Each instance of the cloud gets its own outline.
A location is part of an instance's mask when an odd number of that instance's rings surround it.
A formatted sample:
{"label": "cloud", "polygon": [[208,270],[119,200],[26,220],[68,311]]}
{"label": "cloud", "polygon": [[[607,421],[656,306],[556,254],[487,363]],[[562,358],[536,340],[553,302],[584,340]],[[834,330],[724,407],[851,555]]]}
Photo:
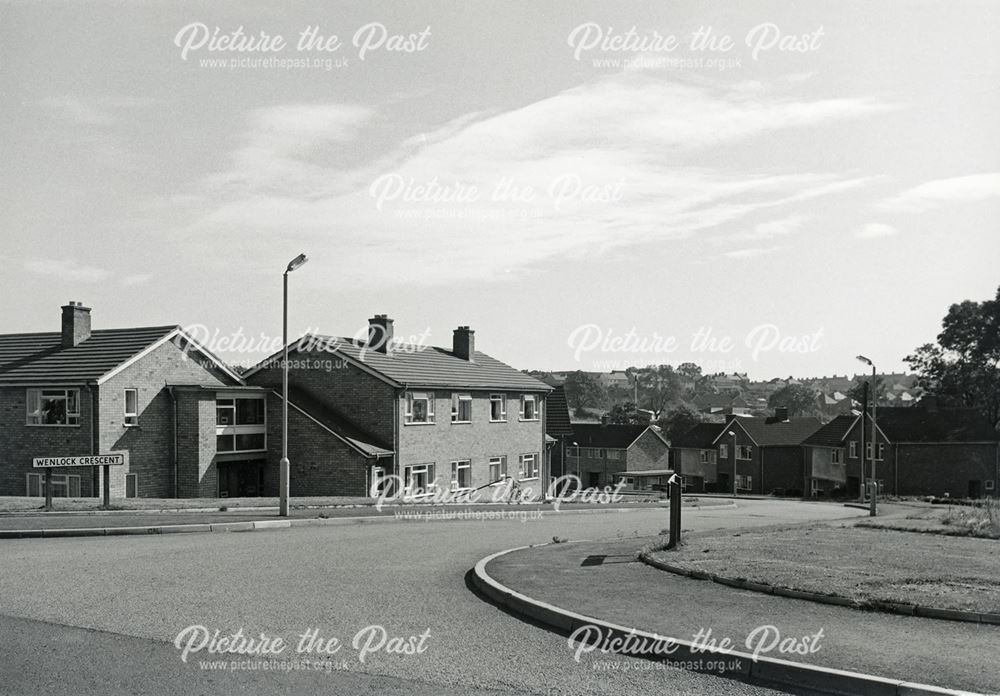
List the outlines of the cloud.
{"label": "cloud", "polygon": [[[781,170],[778,157],[761,166],[734,166],[730,152],[766,133],[779,151],[781,134],[876,114],[890,107],[867,99],[795,100],[712,85],[689,85],[639,72],[611,75],[507,112],[468,114],[405,138],[379,157],[358,158],[354,167],[344,166],[345,157],[317,157],[317,152],[354,152],[368,123],[391,116],[357,105],[290,106],[250,114],[243,145],[235,151],[228,169],[202,182],[214,204],[185,231],[192,244],[238,244],[263,265],[274,238],[292,236],[315,254],[337,259],[338,275],[329,282],[358,283],[376,277],[388,282],[426,285],[504,277],[509,269],[524,274],[545,258],[595,256],[617,247],[684,238],[727,224],[737,224],[748,215],[858,188],[872,179],[827,172]],[[754,240],[790,234],[806,218],[788,215],[751,229]]]}
{"label": "cloud", "polygon": [[930,181],[902,192],[881,202],[878,207],[883,210],[899,212],[921,212],[954,202],[973,202],[1000,196],[1000,172],[993,172]]}
{"label": "cloud", "polygon": [[122,287],[132,287],[142,285],[147,283],[154,277],[153,274],[147,273],[141,273],[137,274],[126,275],[121,282]]}
{"label": "cloud", "polygon": [[66,259],[61,260],[49,259],[37,259],[24,262],[24,269],[31,273],[53,277],[63,281],[72,282],[97,282],[105,279],[109,275],[106,270],[92,266],[84,265],[74,260]]}
{"label": "cloud", "polygon": [[898,232],[896,228],[887,224],[877,223],[868,223],[856,230],[854,236],[860,239],[868,239],[884,237],[896,235]]}
{"label": "cloud", "polygon": [[728,251],[723,253],[723,256],[732,259],[745,259],[754,258],[775,252],[783,248],[782,246],[773,246],[771,247],[749,248]]}
{"label": "cloud", "polygon": [[123,96],[100,97],[84,99],[71,95],[47,97],[38,101],[39,105],[43,106],[57,116],[80,125],[99,126],[107,126],[113,124],[117,119],[116,110],[142,108],[155,102],[151,99],[143,97]]}
{"label": "cloud", "polygon": [[809,220],[809,216],[801,215],[795,215],[755,225],[752,229],[723,237],[722,240],[763,240],[792,234],[799,231],[802,225]]}

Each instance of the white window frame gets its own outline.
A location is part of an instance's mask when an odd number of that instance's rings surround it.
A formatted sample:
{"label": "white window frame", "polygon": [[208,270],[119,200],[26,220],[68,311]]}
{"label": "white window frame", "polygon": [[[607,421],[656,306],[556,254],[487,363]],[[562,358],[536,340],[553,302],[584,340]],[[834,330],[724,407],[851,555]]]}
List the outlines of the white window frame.
{"label": "white window frame", "polygon": [[[53,497],[72,497],[77,498],[81,497],[81,476],[73,474],[52,474]],[[45,497],[45,489],[46,477],[44,473],[30,472],[26,474],[26,488],[25,492],[28,497]],[[31,494],[32,479],[36,479],[38,493],[36,496]],[[57,487],[62,493],[57,493]]]}
{"label": "white window frame", "polygon": [[708,454],[709,454],[708,450],[700,450],[700,464],[709,464]]}
{"label": "white window frame", "polygon": [[[504,455],[489,458],[488,469],[489,478],[492,485],[501,485],[503,481],[507,478],[507,457]],[[498,469],[494,475],[494,467]]]}
{"label": "white window frame", "polygon": [[[875,461],[884,461],[885,443],[877,442],[878,447],[877,449],[878,455]],[[871,440],[865,443],[866,460],[871,461],[872,459],[872,454],[873,450]]]}
{"label": "white window frame", "polygon": [[605,449],[605,455],[608,460],[622,460],[622,450],[618,449]]}
{"label": "white window frame", "polygon": [[[28,388],[26,392],[26,425],[33,427],[80,427],[80,390],[76,388]],[[42,422],[41,404],[43,399],[42,395],[47,392],[49,393],[48,399],[64,399],[66,403],[66,423],[46,423]],[[70,404],[75,401],[76,411],[70,411]],[[60,392],[59,397],[54,394]],[[73,399],[69,398],[72,393]]]}
{"label": "white window frame", "polygon": [[[748,461],[752,460],[753,447],[749,445],[737,445],[736,450],[736,459],[742,461]],[[745,455],[747,456],[740,456]]]}
{"label": "white window frame", "polygon": [[[522,394],[521,398],[520,413],[520,420],[525,421],[540,421],[540,403],[536,395],[532,394]],[[531,417],[527,417],[527,404],[532,404],[533,413]]]}
{"label": "white window frame", "polygon": [[721,443],[719,446],[719,457],[722,459],[728,459],[728,443]]}
{"label": "white window frame", "polygon": [[[452,400],[451,423],[464,424],[472,422],[473,400],[471,393],[460,393],[456,392],[452,394]],[[461,410],[464,401],[467,405],[468,410],[467,419],[461,419]]]}
{"label": "white window frame", "polygon": [[[413,392],[408,391],[405,395],[405,404],[404,425],[433,425],[435,422],[435,411],[434,406],[435,402],[434,393],[425,391]],[[414,420],[413,405],[415,401],[426,401],[426,406],[425,411],[426,419],[420,421]]]}
{"label": "white window frame", "polygon": [[403,481],[404,489],[412,492],[412,478],[414,473],[422,473],[426,475],[427,485],[423,492],[428,493],[436,488],[436,484],[435,463],[422,463],[420,464],[408,465],[403,467]]}
{"label": "white window frame", "polygon": [[[216,452],[225,453],[263,452],[267,450],[267,406],[264,394],[245,395],[247,394],[219,393],[216,398]],[[236,424],[237,402],[240,400],[257,400],[263,402],[263,424]],[[246,449],[237,449],[237,436],[242,435],[260,435],[263,434],[263,444],[260,448]],[[232,410],[232,422],[224,424],[219,424],[219,410]],[[233,449],[218,449],[218,439],[220,437],[232,437]],[[231,405],[219,404],[231,400]]]}
{"label": "white window frame", "polygon": [[995,479],[988,479],[984,481],[984,491],[991,491],[995,490]]}
{"label": "white window frame", "polygon": [[[492,393],[489,395],[490,407],[490,422],[496,423],[507,422],[507,395],[502,393]],[[495,403],[500,403],[500,418],[498,419],[494,418],[493,407]]]}
{"label": "white window frame", "polygon": [[858,459],[858,442],[854,440],[849,442],[849,458],[854,459]]}
{"label": "white window frame", "polygon": [[831,448],[831,464],[839,464],[843,463],[842,458],[842,450],[839,448]]}
{"label": "white window frame", "polygon": [[[519,454],[519,480],[534,480],[539,478],[540,474],[540,462],[538,453]],[[532,471],[533,475],[528,476],[525,466],[529,461],[533,463]]]}
{"label": "white window frame", "polygon": [[[125,473],[125,497],[139,498],[138,481],[138,477],[136,473]],[[134,483],[134,495],[129,497],[128,492],[128,484],[130,477]]]}
{"label": "white window frame", "polygon": [[[466,491],[472,489],[472,471],[470,458],[462,460],[455,460],[451,462],[451,490],[456,491]],[[460,474],[462,470],[467,471],[468,479],[468,485],[464,486],[460,486]]]}
{"label": "white window frame", "polygon": [[736,490],[752,490],[752,475],[737,474],[735,478]]}
{"label": "white window frame", "polygon": [[[138,388],[125,388],[123,391],[123,425],[126,427],[134,427],[139,425],[138,418],[139,418],[138,409]],[[128,404],[130,391],[134,396],[134,408],[130,412]]]}

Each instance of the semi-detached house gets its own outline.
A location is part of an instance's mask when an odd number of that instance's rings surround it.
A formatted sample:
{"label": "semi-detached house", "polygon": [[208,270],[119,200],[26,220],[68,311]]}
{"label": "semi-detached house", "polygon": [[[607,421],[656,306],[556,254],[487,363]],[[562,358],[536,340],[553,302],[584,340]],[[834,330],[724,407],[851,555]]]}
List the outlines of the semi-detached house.
{"label": "semi-detached house", "polygon": [[[393,337],[393,320],[383,314],[370,318],[368,340],[312,335],[303,337],[289,348],[289,400],[309,405],[309,410],[351,432],[351,441],[376,454],[368,455],[346,448],[326,452],[309,441],[308,434],[290,430],[289,447],[291,495],[367,495],[378,482],[393,478],[411,489],[468,491],[498,485],[509,477],[538,494],[549,479],[546,460],[546,397],[551,387],[475,349],[475,331],[464,325],[454,330],[451,348],[398,343]],[[277,391],[281,389],[281,360],[276,354],[243,375],[249,384]]]}

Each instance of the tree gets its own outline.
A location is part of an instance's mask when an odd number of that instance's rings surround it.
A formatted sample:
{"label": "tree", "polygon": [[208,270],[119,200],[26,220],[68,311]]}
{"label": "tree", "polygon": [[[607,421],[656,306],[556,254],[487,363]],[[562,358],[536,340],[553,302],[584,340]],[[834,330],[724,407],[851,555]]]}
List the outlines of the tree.
{"label": "tree", "polygon": [[608,422],[614,424],[641,425],[648,424],[649,420],[648,416],[638,411],[635,403],[631,402],[626,402],[623,404],[615,404],[612,408],[608,415]]}
{"label": "tree", "polygon": [[638,381],[639,402],[654,413],[654,417],[658,417],[667,407],[678,401],[681,393],[681,380],[671,365],[660,365],[655,367],[647,368],[637,373]]}
{"label": "tree", "polygon": [[656,423],[661,429],[664,435],[668,440],[673,441],[689,431],[702,421],[697,414],[685,406],[681,406],[671,410],[659,418]]}
{"label": "tree", "polygon": [[936,344],[924,344],[904,359],[918,375],[918,385],[945,405],[976,408],[984,412],[995,428],[1000,424],[1000,287],[995,299],[979,302],[967,300],[951,306],[942,322],[942,332],[938,335]]}
{"label": "tree", "polygon": [[576,371],[567,375],[564,384],[564,388],[568,405],[576,412],[589,407],[597,407],[601,406],[606,397],[605,391],[601,384],[592,376],[582,371]]}
{"label": "tree", "polygon": [[[870,378],[859,378],[848,391],[847,395],[856,402],[860,404],[870,403],[870,398],[869,390]],[[884,379],[880,375],[876,375],[875,382],[875,392],[876,404],[880,406],[887,403],[887,385]]]}
{"label": "tree", "polygon": [[779,389],[771,394],[768,400],[768,406],[772,408],[787,407],[789,417],[812,414],[818,407],[816,394],[811,388],[797,384],[790,384]]}

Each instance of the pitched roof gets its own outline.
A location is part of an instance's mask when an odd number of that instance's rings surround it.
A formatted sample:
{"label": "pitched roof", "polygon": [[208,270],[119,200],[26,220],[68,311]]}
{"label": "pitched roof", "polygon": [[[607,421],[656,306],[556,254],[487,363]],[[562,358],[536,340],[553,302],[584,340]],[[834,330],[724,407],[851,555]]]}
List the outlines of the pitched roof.
{"label": "pitched roof", "polygon": [[679,448],[712,449],[714,442],[724,428],[726,424],[716,423],[699,423],[690,430],[672,441],[672,447]]}
{"label": "pitched roof", "polygon": [[[643,425],[609,424],[588,424],[574,423],[572,426],[573,436],[577,445],[581,447],[588,447],[622,449],[628,448],[636,439],[653,426]],[[661,434],[653,427],[653,432],[663,439]]]}
{"label": "pitched roof", "polygon": [[[309,337],[335,348],[335,352],[399,385],[412,387],[447,388],[504,389],[537,392],[549,392],[553,388],[543,382],[479,351],[475,351],[471,361],[458,357],[451,351],[440,347],[399,345],[389,354],[366,348],[366,343],[353,339],[317,335]],[[303,345],[308,345],[308,341],[299,341]]]}
{"label": "pitched roof", "polygon": [[804,440],[802,444],[808,446],[831,447],[841,447],[844,439],[859,416],[846,414],[838,416],[822,427]]}
{"label": "pitched roof", "polygon": [[745,418],[735,418],[727,422],[727,426],[736,421],[750,436],[758,446],[790,446],[799,445],[811,435],[821,428],[821,423],[816,417],[795,418],[784,421],[769,419]]}
{"label": "pitched roof", "polygon": [[1000,435],[983,414],[975,409],[930,409],[918,407],[883,407],[877,409],[876,418],[877,426],[891,442],[969,442],[996,441],[1000,440]]}
{"label": "pitched roof", "polygon": [[558,385],[546,398],[546,433],[555,437],[563,435],[569,435],[573,433],[564,387]]}
{"label": "pitched roof", "polygon": [[61,348],[61,332],[0,335],[0,384],[76,384],[93,382],[180,328],[176,325],[138,328],[94,330],[89,338],[74,347]]}
{"label": "pitched roof", "polygon": [[[393,454],[392,450],[377,438],[359,428],[345,418],[312,397],[306,391],[289,386],[289,406],[296,408],[352,447],[367,457],[387,456]],[[280,391],[272,390],[279,400],[283,397]]]}

